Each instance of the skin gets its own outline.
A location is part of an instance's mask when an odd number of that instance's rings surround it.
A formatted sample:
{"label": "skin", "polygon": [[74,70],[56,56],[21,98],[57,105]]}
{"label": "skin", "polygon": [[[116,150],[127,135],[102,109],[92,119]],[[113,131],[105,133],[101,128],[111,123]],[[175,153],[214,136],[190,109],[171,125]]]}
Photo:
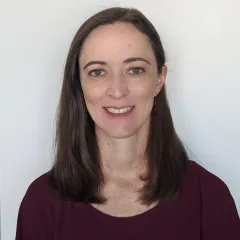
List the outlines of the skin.
{"label": "skin", "polygon": [[[143,212],[153,206],[144,206],[138,202],[138,195],[137,191],[142,187],[142,183],[139,177],[146,169],[146,160],[143,156],[147,138],[154,98],[160,91],[165,81],[168,67],[164,66],[161,73],[158,73],[156,60],[148,38],[132,25],[128,23],[116,23],[114,24],[101,26],[92,31],[85,40],[79,58],[81,83],[87,108],[95,123],[96,129],[96,134],[100,150],[101,165],[105,180],[105,184],[103,188],[103,194],[108,200],[106,205],[94,206],[103,212],[116,216],[132,216]],[[108,116],[104,107],[111,107],[135,106],[130,116],[120,119],[113,119]],[[141,58],[140,60],[132,58]],[[92,61],[101,61],[97,63]]]}

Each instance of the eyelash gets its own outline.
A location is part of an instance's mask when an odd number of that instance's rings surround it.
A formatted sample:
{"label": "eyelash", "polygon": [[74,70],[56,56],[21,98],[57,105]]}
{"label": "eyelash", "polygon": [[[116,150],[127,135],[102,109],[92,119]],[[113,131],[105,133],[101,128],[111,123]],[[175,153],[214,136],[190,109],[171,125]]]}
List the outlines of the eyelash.
{"label": "eyelash", "polygon": [[145,69],[141,67],[132,67],[134,68],[130,68],[128,71],[128,72],[132,70],[136,70],[137,69],[142,71],[138,74],[130,73],[133,75],[140,75],[144,73],[145,71]]}
{"label": "eyelash", "polygon": [[[97,76],[93,76],[92,73],[98,71],[105,71],[102,69],[93,69],[95,70],[91,70],[88,74],[90,76],[95,77],[99,77]],[[102,76],[101,74],[100,76]]]}
{"label": "eyelash", "polygon": [[[128,72],[132,70],[136,70],[137,69],[142,71],[138,74],[130,73],[132,75],[140,75],[144,73],[145,73],[145,69],[141,67],[133,67],[127,70],[127,72]],[[94,76],[91,74],[97,71],[103,71],[103,72],[106,70],[102,69],[93,69],[95,70],[91,70],[88,74],[89,76],[96,77],[100,77],[103,75],[98,76]]]}

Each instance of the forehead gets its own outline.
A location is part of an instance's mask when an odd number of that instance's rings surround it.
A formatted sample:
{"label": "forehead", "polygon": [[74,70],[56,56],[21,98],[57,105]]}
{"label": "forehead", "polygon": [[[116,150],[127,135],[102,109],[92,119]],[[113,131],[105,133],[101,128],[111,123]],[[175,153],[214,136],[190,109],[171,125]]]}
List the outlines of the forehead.
{"label": "forehead", "polygon": [[115,24],[104,25],[97,28],[92,31],[88,36],[84,42],[80,56],[80,61],[95,60],[109,60],[113,59],[117,60],[121,60],[125,59],[129,57],[145,57],[151,60],[154,56],[151,46],[150,42],[147,36],[141,33],[136,27],[131,24],[127,23],[113,23]]}

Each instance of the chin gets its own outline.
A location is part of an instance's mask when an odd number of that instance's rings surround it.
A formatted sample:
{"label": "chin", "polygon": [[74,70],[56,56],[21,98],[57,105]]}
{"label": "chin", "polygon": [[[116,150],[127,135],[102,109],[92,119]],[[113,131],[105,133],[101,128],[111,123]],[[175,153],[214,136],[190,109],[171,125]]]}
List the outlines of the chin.
{"label": "chin", "polygon": [[97,126],[95,129],[97,134],[100,136],[102,135],[102,136],[106,135],[105,136],[116,139],[123,139],[128,138],[134,135],[137,131],[138,130],[132,127],[128,126],[128,129],[125,125],[125,127],[118,126],[120,127],[114,126]]}
{"label": "chin", "polygon": [[97,131],[97,134],[102,135],[116,139],[125,139],[133,136],[134,135],[139,135],[137,134],[144,135],[145,135],[145,133],[148,128],[148,117],[147,120],[146,120],[142,123],[135,120],[127,122],[128,121],[121,121],[113,124],[112,122],[108,123],[107,121],[101,121],[99,125],[98,124],[94,125],[96,126],[95,130]]}
{"label": "chin", "polygon": [[116,130],[114,131],[115,130],[111,131],[106,131],[107,135],[108,135],[113,138],[118,139],[123,139],[128,138],[135,134],[135,131],[126,131],[119,129]]}
{"label": "chin", "polygon": [[134,135],[134,133],[127,133],[129,134],[125,133],[127,134],[119,133],[121,134],[115,134],[111,136],[112,138],[119,139],[125,139],[130,137]]}

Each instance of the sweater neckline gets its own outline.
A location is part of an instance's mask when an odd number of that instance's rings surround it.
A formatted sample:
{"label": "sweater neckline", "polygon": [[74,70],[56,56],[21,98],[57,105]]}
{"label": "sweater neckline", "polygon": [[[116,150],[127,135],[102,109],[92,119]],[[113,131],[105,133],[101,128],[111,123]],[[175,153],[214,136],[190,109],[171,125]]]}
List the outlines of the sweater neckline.
{"label": "sweater neckline", "polygon": [[145,211],[138,214],[133,215],[129,216],[117,216],[106,213],[96,208],[92,205],[88,203],[87,206],[89,210],[94,216],[100,218],[108,220],[107,219],[114,221],[121,221],[134,220],[142,218],[147,218],[154,214],[156,211],[161,209],[161,208],[164,203],[160,203],[160,202],[156,204],[156,205],[149,209]]}

